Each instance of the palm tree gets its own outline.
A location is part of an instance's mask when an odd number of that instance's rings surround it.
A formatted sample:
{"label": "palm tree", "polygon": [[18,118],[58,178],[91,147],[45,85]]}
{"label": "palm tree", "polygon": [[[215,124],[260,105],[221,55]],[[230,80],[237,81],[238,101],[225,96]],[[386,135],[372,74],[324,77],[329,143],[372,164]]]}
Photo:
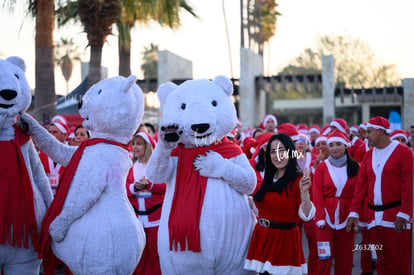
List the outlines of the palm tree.
{"label": "palm tree", "polygon": [[72,75],[73,67],[73,60],[80,60],[78,49],[73,40],[74,39],[68,39],[62,38],[56,45],[56,50],[55,61],[58,66],[60,66],[61,70],[66,82],[66,95],[68,92],[68,83]]}
{"label": "palm tree", "polygon": [[144,46],[143,57],[143,61],[141,67],[141,68],[144,73],[144,78],[147,79],[152,78],[156,78],[158,77],[157,72],[157,62],[158,56],[157,58],[158,49],[158,45],[155,45],[151,43],[149,48],[145,47]]}
{"label": "palm tree", "polygon": [[[32,15],[36,17],[35,36],[35,108],[35,115],[39,121],[50,121],[50,118],[56,113],[55,98],[54,62],[53,43],[54,15],[54,0],[28,0],[28,10]],[[16,0],[2,0],[3,6],[8,6],[11,10],[17,2]]]}
{"label": "palm tree", "polygon": [[117,20],[119,16],[121,7],[121,0],[83,0],[78,2],[78,9],[80,20],[84,27],[84,31],[86,32],[88,41],[88,46],[90,46],[90,55],[88,79],[88,87],[90,87],[101,79],[101,71],[102,51],[104,43],[108,35],[112,34],[112,26]]}
{"label": "palm tree", "polygon": [[120,16],[117,22],[117,24],[119,35],[118,39],[119,53],[119,75],[128,76],[131,74],[130,64],[131,54],[131,30],[136,22],[146,23],[150,20],[155,20],[163,26],[167,26],[170,28],[175,28],[180,26],[180,20],[179,13],[181,9],[196,17],[198,16],[193,12],[192,8],[187,4],[185,0],[122,0],[122,7]]}

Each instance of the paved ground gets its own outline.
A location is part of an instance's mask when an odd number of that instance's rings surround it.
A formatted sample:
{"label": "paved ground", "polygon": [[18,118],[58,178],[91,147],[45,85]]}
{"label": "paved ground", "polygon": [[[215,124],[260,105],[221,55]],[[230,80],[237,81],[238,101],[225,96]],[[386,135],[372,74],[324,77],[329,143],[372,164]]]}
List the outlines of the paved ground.
{"label": "paved ground", "polygon": [[[355,251],[354,254],[353,260],[353,264],[352,275],[360,275],[361,273],[360,262],[360,258],[361,254],[360,251]],[[308,252],[308,243],[303,229],[302,233],[303,245],[305,257],[307,260]],[[359,244],[361,241],[361,234],[357,233],[355,237],[355,244]],[[331,274],[334,274],[334,269],[332,268]],[[377,274],[374,270],[374,274],[376,275]]]}
{"label": "paved ground", "polygon": [[[355,251],[354,254],[353,262],[353,266],[352,275],[357,275],[361,274],[360,261],[360,251]],[[305,257],[306,259],[308,255],[308,244],[304,230],[302,235],[303,239],[303,245]],[[357,244],[361,242],[361,236],[358,232],[355,237],[355,243]],[[64,275],[64,272],[60,271],[58,271],[54,273],[56,274],[54,275]],[[334,274],[334,270],[332,267],[332,271],[331,274]],[[374,274],[378,274],[375,272],[374,270]]]}

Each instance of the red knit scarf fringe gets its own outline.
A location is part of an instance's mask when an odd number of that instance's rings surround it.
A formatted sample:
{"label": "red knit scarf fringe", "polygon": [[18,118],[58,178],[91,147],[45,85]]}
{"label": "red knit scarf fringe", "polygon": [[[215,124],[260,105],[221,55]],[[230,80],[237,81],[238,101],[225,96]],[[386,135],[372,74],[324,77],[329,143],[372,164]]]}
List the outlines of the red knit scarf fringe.
{"label": "red knit scarf fringe", "polygon": [[29,236],[35,247],[38,235],[36,217],[34,207],[34,202],[32,185],[23,155],[21,150],[21,146],[30,140],[29,136],[14,124],[15,134],[15,139],[8,141],[0,141],[0,152],[1,150],[0,168],[0,244],[8,244],[14,247],[20,247],[29,248]]}

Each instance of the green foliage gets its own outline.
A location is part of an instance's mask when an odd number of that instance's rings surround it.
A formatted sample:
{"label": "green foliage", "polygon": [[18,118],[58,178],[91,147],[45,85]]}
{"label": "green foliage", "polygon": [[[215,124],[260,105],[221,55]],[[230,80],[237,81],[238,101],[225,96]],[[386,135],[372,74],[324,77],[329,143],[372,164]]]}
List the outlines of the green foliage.
{"label": "green foliage", "polygon": [[143,57],[142,58],[142,63],[141,68],[144,73],[144,78],[146,79],[153,78],[157,78],[157,74],[158,56],[157,57],[158,49],[158,45],[153,44],[151,43],[149,47],[144,47],[144,51],[142,53]]}
{"label": "green foliage", "polygon": [[[337,36],[322,36],[317,38],[317,45],[315,49],[309,48],[304,49],[300,55],[290,62],[291,66],[296,66],[298,74],[320,72],[322,64],[322,55],[333,55],[335,62],[335,75],[337,87],[342,86],[349,88],[376,87],[382,87],[396,85],[400,85],[401,78],[396,69],[395,65],[388,64],[384,65],[380,64],[377,57],[368,45],[360,39],[341,35]],[[283,68],[284,73],[288,72],[291,68]]]}

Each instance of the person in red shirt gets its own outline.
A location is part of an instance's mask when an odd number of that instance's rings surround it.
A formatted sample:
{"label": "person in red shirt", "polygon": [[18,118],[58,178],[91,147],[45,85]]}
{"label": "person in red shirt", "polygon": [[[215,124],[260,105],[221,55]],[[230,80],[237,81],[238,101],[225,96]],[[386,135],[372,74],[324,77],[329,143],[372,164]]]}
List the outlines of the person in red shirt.
{"label": "person in red shirt", "polygon": [[126,186],[129,200],[136,213],[138,218],[143,224],[146,236],[146,245],[144,249],[143,254],[137,267],[134,274],[147,274],[156,275],[161,273],[159,258],[157,248],[157,239],[158,229],[162,206],[166,189],[166,183],[154,184],[146,179],[146,169],[147,163],[155,147],[155,143],[152,137],[147,133],[143,132],[139,132],[132,138],[132,157],[134,163],[128,174]]}
{"label": "person in red shirt", "polygon": [[413,153],[408,147],[390,139],[389,134],[391,133],[389,121],[382,117],[374,117],[367,122],[367,137],[373,148],[367,152],[362,162],[351,208],[347,223],[347,230],[351,230],[355,226],[363,211],[363,206],[368,200],[367,219],[367,226],[372,244],[369,248],[376,251],[378,259],[376,266],[378,274],[411,274],[411,227],[413,195]]}

